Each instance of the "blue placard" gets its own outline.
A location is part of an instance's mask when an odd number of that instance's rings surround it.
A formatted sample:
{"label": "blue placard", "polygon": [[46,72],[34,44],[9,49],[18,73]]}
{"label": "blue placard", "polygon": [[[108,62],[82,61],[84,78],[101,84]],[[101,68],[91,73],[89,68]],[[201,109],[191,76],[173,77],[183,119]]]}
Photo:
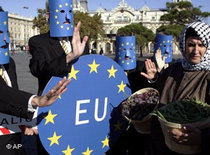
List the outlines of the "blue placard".
{"label": "blue placard", "polygon": [[[160,48],[161,52],[161,55],[164,57],[166,57],[165,62],[168,63],[172,62],[173,56],[172,43],[173,45],[173,36],[171,35],[166,35],[158,33],[156,35],[155,46],[154,51],[155,49],[154,53],[154,55],[159,48]],[[155,56],[154,57],[155,59]]]}
{"label": "blue placard", "polygon": [[8,12],[0,12],[0,64],[8,64],[9,62],[9,44],[10,42],[8,34]]}
{"label": "blue placard", "polygon": [[136,68],[136,47],[135,49],[136,43],[136,37],[134,36],[120,36],[116,37],[116,60],[119,65],[125,70],[131,70]]}
{"label": "blue placard", "polygon": [[[71,71],[67,77],[72,79],[71,83],[68,85],[67,90],[56,103],[49,107],[41,108],[39,110],[38,123],[38,128],[41,141],[46,150],[52,155],[66,154],[79,155],[103,155],[116,141],[122,133],[127,125],[125,119],[123,119],[119,106],[121,102],[131,95],[131,91],[129,87],[129,83],[126,75],[121,67],[114,61],[106,56],[96,55],[88,55],[82,56],[72,65]],[[61,78],[57,77],[53,77],[48,84],[44,91],[45,93],[56,84]]]}
{"label": "blue placard", "polygon": [[50,36],[53,37],[68,37],[73,35],[73,9],[72,0],[49,0],[50,16]]}

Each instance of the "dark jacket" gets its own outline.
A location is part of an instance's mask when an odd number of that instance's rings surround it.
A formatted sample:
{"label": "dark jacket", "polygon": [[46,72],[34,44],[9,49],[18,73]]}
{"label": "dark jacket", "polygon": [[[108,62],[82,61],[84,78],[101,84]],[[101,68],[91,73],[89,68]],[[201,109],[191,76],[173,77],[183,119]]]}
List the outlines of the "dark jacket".
{"label": "dark jacket", "polygon": [[[52,76],[63,76],[69,73],[71,68],[72,63],[66,64],[66,55],[58,39],[59,38],[54,38],[50,37],[49,33],[45,33],[45,34],[38,35],[31,38],[30,38],[29,42],[29,46],[30,52],[32,56],[29,66],[32,74],[36,77],[38,78],[38,82],[39,86],[38,94],[41,95],[46,85]],[[88,47],[86,45],[85,51],[88,51]],[[70,40],[71,42],[71,37]]]}
{"label": "dark jacket", "polygon": [[[10,63],[4,66],[10,78],[10,80],[12,84],[12,88],[8,86],[7,85],[1,76],[0,77],[0,112],[20,117],[27,118],[32,118],[33,114],[28,112],[28,103],[29,99],[32,95],[32,94],[18,90],[17,79],[15,65],[14,61],[10,58]],[[17,134],[4,135],[0,136],[0,154],[3,155],[24,155],[26,154],[22,146],[18,148],[18,146],[22,145],[21,142],[21,133],[15,133]],[[3,124],[5,123],[0,122]]]}
{"label": "dark jacket", "polygon": [[4,66],[10,78],[12,84],[12,88],[8,86],[7,85],[2,77],[0,75],[0,112],[16,116],[26,118],[32,118],[33,114],[28,112],[28,103],[29,99],[32,95],[32,94],[22,91],[18,90],[17,79],[15,64],[13,60],[11,59],[10,58],[10,63]]}

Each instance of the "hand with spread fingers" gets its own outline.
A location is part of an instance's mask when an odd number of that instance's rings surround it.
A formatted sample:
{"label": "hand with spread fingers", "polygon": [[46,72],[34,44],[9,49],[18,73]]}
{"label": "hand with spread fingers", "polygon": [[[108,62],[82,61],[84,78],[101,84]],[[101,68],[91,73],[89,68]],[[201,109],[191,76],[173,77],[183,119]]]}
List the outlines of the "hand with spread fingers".
{"label": "hand with spread fingers", "polygon": [[66,86],[70,83],[71,79],[67,80],[65,76],[60,82],[59,80],[59,83],[47,93],[45,95],[41,96],[35,96],[32,100],[32,104],[33,106],[42,107],[48,106],[52,104],[57,100],[60,95],[64,93],[67,89]]}
{"label": "hand with spread fingers", "polygon": [[153,63],[150,59],[146,59],[145,64],[146,69],[146,73],[142,72],[140,74],[145,77],[149,80],[155,79],[157,71],[157,69],[154,62]]}
{"label": "hand with spread fingers", "polygon": [[66,57],[66,62],[68,63],[72,60],[82,55],[84,51],[86,43],[88,39],[88,36],[85,36],[82,41],[81,43],[80,30],[81,22],[79,21],[77,25],[74,29],[73,37],[72,40],[73,52],[70,52]]}
{"label": "hand with spread fingers", "polygon": [[158,49],[155,54],[155,57],[157,65],[157,71],[160,72],[161,72],[161,71],[165,66],[165,61],[166,57],[163,57],[161,53],[161,51],[162,50]]}

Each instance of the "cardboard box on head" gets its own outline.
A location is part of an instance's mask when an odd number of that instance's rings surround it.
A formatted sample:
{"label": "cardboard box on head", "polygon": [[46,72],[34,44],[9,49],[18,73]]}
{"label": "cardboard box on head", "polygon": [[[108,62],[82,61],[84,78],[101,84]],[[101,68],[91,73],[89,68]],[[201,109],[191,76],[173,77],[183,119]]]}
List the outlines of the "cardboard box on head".
{"label": "cardboard box on head", "polygon": [[10,40],[8,34],[8,12],[0,12],[0,64],[8,64],[9,62],[9,46]]}
{"label": "cardboard box on head", "polygon": [[164,57],[166,57],[165,62],[165,63],[169,63],[172,62],[173,56],[172,46],[173,42],[173,37],[172,35],[168,35],[157,33],[156,36],[155,44],[154,49],[154,56],[153,56],[155,60],[155,54],[158,49],[162,50],[161,51],[161,55]]}
{"label": "cardboard box on head", "polygon": [[136,68],[136,47],[135,49],[136,43],[136,37],[134,36],[118,36],[116,39],[116,60],[119,65],[125,70],[131,70]]}
{"label": "cardboard box on head", "polygon": [[72,0],[49,0],[50,19],[50,36],[53,37],[68,37],[73,35],[73,9]]}

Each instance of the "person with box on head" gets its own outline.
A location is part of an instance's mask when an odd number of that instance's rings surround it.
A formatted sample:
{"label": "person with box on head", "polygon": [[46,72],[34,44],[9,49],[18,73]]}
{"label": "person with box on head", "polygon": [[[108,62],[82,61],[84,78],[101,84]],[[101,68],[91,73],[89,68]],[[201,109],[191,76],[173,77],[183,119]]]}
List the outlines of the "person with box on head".
{"label": "person with box on head", "polygon": [[[9,123],[6,119],[1,117],[7,115],[13,117],[15,116],[28,119],[32,119],[35,111],[38,107],[43,107],[48,106],[55,102],[62,93],[66,91],[66,86],[70,81],[65,78],[50,91],[46,94],[42,96],[38,96],[22,91],[18,90],[17,78],[16,71],[15,63],[13,59],[9,55],[9,44],[10,40],[8,34],[8,13],[3,11],[1,7],[0,16],[0,113],[1,111],[0,117],[2,120],[0,126],[0,154],[5,155],[22,155],[26,154],[21,143],[21,134],[18,129],[18,132],[14,131],[10,131],[10,128],[7,128]],[[38,131],[29,128],[25,128],[25,134],[31,135]],[[11,126],[17,126],[17,123],[12,124],[11,122]]]}
{"label": "person with box on head", "polygon": [[29,47],[32,57],[29,65],[31,72],[34,76],[38,78],[38,82],[39,86],[38,94],[41,94],[50,78],[53,76],[58,76],[65,75],[70,72],[72,62],[84,53],[84,50],[88,52],[89,51],[85,45],[89,37],[85,36],[81,43],[79,28],[80,30],[81,23],[80,21],[74,29],[73,24],[73,9],[72,0],[47,0],[46,4],[47,18],[49,18],[50,28],[50,32],[46,33],[32,37],[29,41]]}
{"label": "person with box on head", "polygon": [[[52,76],[62,76],[70,73],[73,62],[86,51],[88,53],[89,51],[86,45],[88,38],[86,35],[81,42],[79,29],[80,31],[81,22],[78,22],[77,26],[73,27],[74,24],[73,19],[73,9],[72,0],[46,0],[46,6],[47,18],[49,19],[50,31],[46,33],[35,36],[29,39],[29,49],[32,56],[29,66],[31,72],[34,76],[38,78],[38,95],[42,94],[45,87]],[[42,146],[42,145],[38,136],[38,154],[48,154]]]}

